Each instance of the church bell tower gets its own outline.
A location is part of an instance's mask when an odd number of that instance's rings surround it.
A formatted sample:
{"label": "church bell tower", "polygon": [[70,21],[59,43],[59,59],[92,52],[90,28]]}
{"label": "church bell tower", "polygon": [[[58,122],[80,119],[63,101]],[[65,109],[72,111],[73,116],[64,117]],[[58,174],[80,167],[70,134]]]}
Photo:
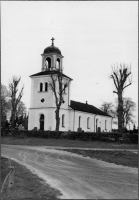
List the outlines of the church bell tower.
{"label": "church bell tower", "polygon": [[58,69],[61,71],[62,69],[62,63],[63,65],[62,61],[63,57],[60,50],[56,47],[54,45],[54,40],[56,39],[52,38],[52,40],[51,38],[52,42],[51,46],[48,47],[44,49],[44,51],[42,55],[41,53],[42,59],[42,67],[41,71],[50,71]]}
{"label": "church bell tower", "polygon": [[[69,110],[70,92],[70,84],[72,79],[64,74],[62,69],[63,65],[63,57],[59,48],[55,47],[54,44],[54,38],[52,38],[52,44],[46,48],[44,49],[43,54],[41,54],[42,58],[42,62],[41,71],[37,73],[30,76],[31,80],[31,97],[30,101],[29,118],[29,127],[28,125],[29,130],[31,130],[35,127],[37,127],[37,129],[44,130],[54,130],[55,124],[55,119],[56,101],[54,93],[51,87],[50,86],[52,82],[52,75],[57,76],[59,72],[59,70],[62,74],[62,81],[63,87],[66,82],[68,82],[69,83],[65,90],[64,89],[63,98],[63,102],[60,109],[62,113],[66,111],[64,110]],[[58,88],[60,87],[57,87],[58,83],[57,81],[56,83],[56,91],[58,94]]]}

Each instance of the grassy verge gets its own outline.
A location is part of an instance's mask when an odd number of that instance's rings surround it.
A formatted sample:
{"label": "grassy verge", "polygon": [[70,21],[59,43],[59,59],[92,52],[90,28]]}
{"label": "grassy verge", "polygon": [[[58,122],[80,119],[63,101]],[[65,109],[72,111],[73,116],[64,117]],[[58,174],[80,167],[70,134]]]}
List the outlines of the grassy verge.
{"label": "grassy verge", "polygon": [[97,151],[93,150],[94,151],[90,150],[83,150],[71,149],[65,150],[64,148],[64,151],[67,151],[73,153],[79,154],[86,157],[87,156],[91,158],[96,158],[110,163],[114,163],[120,165],[128,166],[131,167],[138,168],[138,154],[132,153],[134,152],[124,151],[107,151],[103,150],[105,151],[95,150]]}
{"label": "grassy verge", "polygon": [[116,149],[138,149],[138,144],[122,144],[114,142],[95,141],[83,141],[75,140],[57,139],[51,139],[37,138],[33,137],[29,138],[25,138],[21,139],[22,138],[6,137],[1,137],[1,144],[18,145],[22,145],[39,146],[52,146],[69,147],[74,147],[91,148],[100,148],[107,149],[105,148]]}
{"label": "grassy verge", "polygon": [[[14,184],[13,187],[9,188],[8,189],[7,182],[9,181],[7,181],[2,193],[1,198],[2,200],[6,200],[10,199],[10,200],[14,199],[18,200],[23,199],[29,200],[28,199],[32,200],[49,199],[60,199],[57,197],[61,195],[60,191],[56,190],[57,189],[52,188],[47,184],[40,178],[36,175],[30,172],[30,170],[14,161],[11,160],[11,164],[15,167]],[[3,166],[5,165],[4,160],[5,159],[1,159],[1,162]]]}
{"label": "grassy verge", "polygon": [[2,187],[2,185],[7,175],[10,171],[9,167],[8,169],[9,164],[8,163],[8,159],[3,157],[1,157],[1,185],[0,190]]}

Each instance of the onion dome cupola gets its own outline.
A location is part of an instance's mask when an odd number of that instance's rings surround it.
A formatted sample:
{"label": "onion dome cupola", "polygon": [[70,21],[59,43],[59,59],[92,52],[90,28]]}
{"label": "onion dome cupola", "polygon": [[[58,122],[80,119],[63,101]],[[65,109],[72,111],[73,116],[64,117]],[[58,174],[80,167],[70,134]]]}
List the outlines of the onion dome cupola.
{"label": "onion dome cupola", "polygon": [[51,38],[52,42],[51,46],[48,47],[44,49],[44,51],[42,55],[41,53],[42,57],[42,67],[41,71],[49,71],[47,70],[51,71],[50,70],[62,69],[62,61],[63,57],[60,50],[58,50],[60,49],[54,46],[54,40],[56,39],[52,38],[52,40]]}

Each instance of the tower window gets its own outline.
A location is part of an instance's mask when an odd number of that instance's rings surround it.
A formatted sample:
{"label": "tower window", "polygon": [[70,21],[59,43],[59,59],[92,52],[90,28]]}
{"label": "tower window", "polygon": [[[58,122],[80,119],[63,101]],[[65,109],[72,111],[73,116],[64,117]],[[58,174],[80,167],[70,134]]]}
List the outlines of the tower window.
{"label": "tower window", "polygon": [[64,93],[66,93],[66,90],[67,84],[62,84],[63,92]]}
{"label": "tower window", "polygon": [[59,69],[60,69],[60,59],[58,57],[56,63],[56,68]]}
{"label": "tower window", "polygon": [[49,83],[45,82],[45,91],[48,91],[48,84]]}
{"label": "tower window", "polygon": [[91,128],[90,127],[90,123],[89,125],[90,121],[90,118],[88,116],[87,121],[87,129]]}
{"label": "tower window", "polygon": [[49,68],[50,70],[51,66],[51,58],[49,56],[47,59],[46,57],[45,64],[45,68],[48,69]]}
{"label": "tower window", "polygon": [[40,92],[44,91],[43,90],[43,83],[40,83]]}
{"label": "tower window", "polygon": [[62,118],[62,127],[64,127],[64,123],[66,122],[64,122],[65,118],[65,115],[63,113]]}
{"label": "tower window", "polygon": [[45,68],[48,68],[48,61],[46,59],[45,64]]}

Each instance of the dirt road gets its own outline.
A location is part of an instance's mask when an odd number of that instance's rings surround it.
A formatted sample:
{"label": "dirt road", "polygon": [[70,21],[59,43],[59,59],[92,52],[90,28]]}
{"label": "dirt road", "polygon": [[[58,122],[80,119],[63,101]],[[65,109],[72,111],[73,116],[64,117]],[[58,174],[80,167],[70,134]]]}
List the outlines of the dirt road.
{"label": "dirt road", "polygon": [[1,145],[2,156],[4,156],[14,160],[24,165],[33,172],[35,173],[53,187],[59,189],[62,193],[61,199],[138,199],[138,170],[134,168],[125,167],[118,165],[112,164],[82,156],[69,153],[69,152],[41,147],[32,147],[13,145]]}

